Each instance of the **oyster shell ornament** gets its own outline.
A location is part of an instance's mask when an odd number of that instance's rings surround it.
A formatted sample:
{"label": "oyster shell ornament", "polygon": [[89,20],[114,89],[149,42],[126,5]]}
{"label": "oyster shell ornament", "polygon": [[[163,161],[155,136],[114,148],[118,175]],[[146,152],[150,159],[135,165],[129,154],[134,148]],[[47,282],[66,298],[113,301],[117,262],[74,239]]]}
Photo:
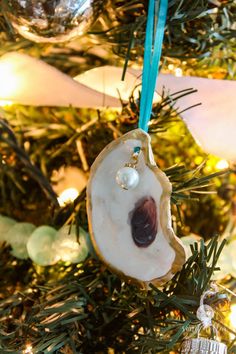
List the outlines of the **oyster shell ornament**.
{"label": "oyster shell ornament", "polygon": [[150,283],[161,285],[172,278],[175,273],[180,270],[185,261],[185,250],[181,242],[175,235],[171,225],[170,203],[171,185],[167,177],[155,164],[151,148],[149,135],[141,129],[136,129],[124,135],[120,138],[110,143],[97,157],[92,167],[87,189],[87,208],[90,231],[95,249],[100,258],[112,269],[125,277],[146,285]]}

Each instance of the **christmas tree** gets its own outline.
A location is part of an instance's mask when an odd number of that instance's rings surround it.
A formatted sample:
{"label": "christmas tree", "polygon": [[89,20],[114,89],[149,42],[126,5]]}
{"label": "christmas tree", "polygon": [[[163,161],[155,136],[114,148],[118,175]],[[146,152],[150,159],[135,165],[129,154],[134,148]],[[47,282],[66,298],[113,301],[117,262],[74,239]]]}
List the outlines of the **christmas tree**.
{"label": "christmas tree", "polygon": [[[167,194],[171,204],[171,217],[168,208],[164,211],[163,203],[157,204],[157,217],[153,209],[154,197],[142,201],[143,205],[136,204],[131,219],[133,246],[128,246],[128,241],[122,241],[124,250],[129,249],[126,259],[111,242],[112,256],[124,274],[114,271],[117,266],[103,262],[108,248],[108,239],[119,227],[120,215],[130,215],[128,194],[123,194],[122,204],[115,212],[117,222],[109,226],[108,215],[114,204],[111,197],[105,209],[103,199],[110,187],[111,171],[119,169],[119,155],[115,155],[105,164],[105,157],[99,160],[99,166],[103,166],[103,185],[99,184],[99,197],[102,201],[97,208],[97,214],[90,212],[95,198],[85,190],[98,180],[98,167],[90,169],[98,155],[110,143],[105,153],[132,134],[139,124],[143,61],[149,1],[18,1],[1,0],[0,5],[0,115],[0,261],[1,269],[0,295],[0,353],[178,353],[183,339],[196,337],[202,323],[205,338],[214,338],[214,329],[218,333],[217,340],[226,344],[230,353],[236,352],[235,340],[234,313],[236,267],[234,262],[236,189],[235,164],[236,159],[234,103],[236,66],[235,55],[236,1],[205,0],[201,1],[169,1],[160,63],[160,72],[148,127],[154,159],[158,167],[149,161],[139,162],[150,148],[147,133],[140,138],[145,146],[136,150],[124,167],[136,170],[137,163],[143,163],[143,169],[155,169],[161,189],[160,196]],[[147,241],[159,245],[165,239],[161,257],[154,261],[142,257],[149,244],[143,245],[143,234],[137,236],[135,222],[143,212],[148,219],[151,213],[159,222],[159,211],[167,220],[166,235],[161,217],[160,225],[151,225],[153,239]],[[158,281],[142,281],[146,270],[153,265],[157,267]],[[139,270],[139,276],[131,276],[130,263],[137,247],[143,252],[136,256],[134,273]],[[155,1],[155,28],[160,20],[158,11],[161,1]],[[157,189],[148,178],[145,184],[152,194]],[[98,246],[97,232],[104,243],[104,254]],[[197,311],[202,303],[204,317]],[[96,229],[100,219],[104,219],[102,227]],[[175,260],[166,265],[173,252]],[[231,298],[231,322],[229,315],[229,302]],[[183,249],[182,242],[186,248],[186,263]],[[117,185],[117,193],[125,192]],[[182,240],[177,242],[174,233]]]}

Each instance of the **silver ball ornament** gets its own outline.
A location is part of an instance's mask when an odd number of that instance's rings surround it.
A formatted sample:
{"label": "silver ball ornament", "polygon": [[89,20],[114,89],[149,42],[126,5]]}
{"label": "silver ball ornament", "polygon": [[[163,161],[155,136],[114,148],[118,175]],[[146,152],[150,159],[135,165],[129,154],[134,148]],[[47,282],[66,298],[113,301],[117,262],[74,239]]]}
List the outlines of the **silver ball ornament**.
{"label": "silver ball ornament", "polygon": [[33,0],[11,0],[5,3],[4,13],[7,17],[16,31],[26,38],[33,41],[41,43],[45,42],[54,43],[64,42],[85,34],[89,27],[97,18],[101,8],[102,2],[101,0],[52,0],[48,1],[42,0],[37,1]]}
{"label": "silver ball ornament", "polygon": [[119,169],[116,175],[116,181],[118,185],[122,188],[126,190],[131,190],[135,188],[138,185],[139,181],[139,175],[135,168],[126,166]]}

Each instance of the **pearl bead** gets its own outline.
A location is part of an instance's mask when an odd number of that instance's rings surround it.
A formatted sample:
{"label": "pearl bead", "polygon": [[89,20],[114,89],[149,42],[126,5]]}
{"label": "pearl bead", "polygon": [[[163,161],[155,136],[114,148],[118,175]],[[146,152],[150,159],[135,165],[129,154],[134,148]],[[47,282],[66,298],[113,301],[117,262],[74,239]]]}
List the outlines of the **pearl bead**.
{"label": "pearl bead", "polygon": [[126,190],[133,189],[138,185],[139,181],[139,175],[135,168],[129,167],[124,167],[120,169],[119,169],[116,175],[116,181],[119,186]]}

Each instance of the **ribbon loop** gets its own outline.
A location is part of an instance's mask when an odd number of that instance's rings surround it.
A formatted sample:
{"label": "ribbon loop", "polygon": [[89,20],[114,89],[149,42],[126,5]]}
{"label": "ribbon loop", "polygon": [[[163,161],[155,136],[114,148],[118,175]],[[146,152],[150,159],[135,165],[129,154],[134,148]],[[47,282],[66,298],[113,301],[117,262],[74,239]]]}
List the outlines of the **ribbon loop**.
{"label": "ribbon loop", "polygon": [[146,34],[144,48],[144,59],[142,79],[142,86],[140,106],[139,128],[140,128],[147,132],[148,130],[148,123],[150,119],[151,115],[153,98],[155,90],[156,82],[159,70],[159,63],[161,55],[163,39],[167,13],[168,5],[168,0],[160,0],[158,12],[158,20],[157,25],[155,30],[155,6],[157,2],[156,0],[149,0],[149,5],[147,19],[146,30]]}

